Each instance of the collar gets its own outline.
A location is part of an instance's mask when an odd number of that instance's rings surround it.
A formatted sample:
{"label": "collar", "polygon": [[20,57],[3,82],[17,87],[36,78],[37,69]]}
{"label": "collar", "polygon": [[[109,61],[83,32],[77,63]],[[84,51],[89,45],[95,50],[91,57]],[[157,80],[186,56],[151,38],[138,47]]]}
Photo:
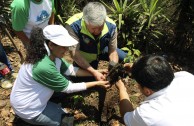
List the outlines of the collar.
{"label": "collar", "polygon": [[149,102],[149,101],[158,97],[165,94],[168,87],[167,87],[163,89],[158,91],[147,97],[145,99],[141,104],[144,103]]}
{"label": "collar", "polygon": [[[95,39],[93,35],[89,32],[85,24],[85,22],[83,18],[82,17],[81,24],[81,31],[80,32],[89,36],[94,39]],[[103,29],[100,36],[98,37],[100,38],[106,34],[107,32],[108,34],[108,27],[105,21]]]}

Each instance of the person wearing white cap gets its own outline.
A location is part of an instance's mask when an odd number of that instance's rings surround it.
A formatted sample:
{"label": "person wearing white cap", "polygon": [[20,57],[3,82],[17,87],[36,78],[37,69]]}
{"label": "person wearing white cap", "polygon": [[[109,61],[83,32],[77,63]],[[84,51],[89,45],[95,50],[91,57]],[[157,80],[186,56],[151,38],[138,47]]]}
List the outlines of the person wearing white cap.
{"label": "person wearing white cap", "polygon": [[92,75],[88,72],[79,68],[74,67],[63,59],[64,54],[70,46],[77,44],[78,42],[70,36],[65,28],[59,25],[47,25],[43,30],[40,28],[34,28],[31,35],[30,42],[30,47],[27,51],[26,59],[24,63],[20,69],[12,90],[10,98],[10,101],[13,109],[16,114],[25,121],[31,124],[37,125],[56,126],[61,125],[61,117],[65,113],[61,107],[53,102],[49,101],[54,92],[61,92],[70,93],[75,92],[82,91],[95,86],[100,86],[106,88],[110,87],[109,81],[101,81],[74,83],[65,78],[65,75],[84,76]]}

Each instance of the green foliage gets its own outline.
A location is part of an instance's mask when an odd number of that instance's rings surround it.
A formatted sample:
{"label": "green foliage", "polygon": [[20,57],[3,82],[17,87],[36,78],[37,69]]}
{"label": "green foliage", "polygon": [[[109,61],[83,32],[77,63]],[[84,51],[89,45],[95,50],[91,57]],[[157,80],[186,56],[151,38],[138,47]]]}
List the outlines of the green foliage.
{"label": "green foliage", "polygon": [[62,24],[64,24],[66,20],[72,16],[73,15],[79,12],[80,12],[80,11],[77,6],[76,1],[77,0],[55,0],[56,16],[57,17],[56,20],[60,22]]}
{"label": "green foliage", "polygon": [[151,45],[159,49],[160,49],[156,41],[163,35],[161,31],[161,29],[158,29],[160,24],[160,22],[165,21],[169,21],[169,19],[165,16],[164,12],[165,6],[167,2],[166,0],[139,0],[139,1],[141,4],[141,15],[139,19],[140,23],[140,26],[138,31],[139,35],[140,41],[144,43],[146,53],[148,53],[150,49],[149,50],[150,46]]}
{"label": "green foliage", "polygon": [[[0,15],[2,18],[1,17],[0,26],[0,27],[2,31],[2,26],[6,26],[10,31],[11,27],[11,16],[10,5],[13,0],[1,0],[0,3]],[[2,19],[3,17],[4,21],[2,21]]]}
{"label": "green foliage", "polygon": [[[193,55],[194,49],[194,28],[193,30],[194,24],[194,1],[192,0],[180,0],[180,2],[178,3],[175,11],[173,17],[176,22],[174,23],[175,28],[174,30],[173,41],[171,41],[171,47],[174,47],[174,50],[178,52],[179,54],[186,55]],[[188,54],[189,53],[191,54]]]}
{"label": "green foliage", "polygon": [[73,98],[73,104],[74,106],[81,103],[83,104],[84,103],[84,99],[83,96],[79,95],[75,95],[71,97]]}
{"label": "green foliage", "polygon": [[118,43],[120,47],[122,47],[127,44],[127,41],[131,40],[132,37],[133,39],[133,34],[136,26],[138,26],[137,21],[139,17],[139,15],[138,8],[140,4],[137,3],[137,0],[134,0],[130,2],[129,0],[120,0],[118,3],[118,0],[113,0],[113,6],[111,5],[107,5],[105,2],[101,1],[108,9],[110,12],[108,16],[113,19],[116,23],[118,27],[118,37],[119,43]]}
{"label": "green foliage", "polygon": [[125,59],[124,60],[125,63],[132,62],[134,62],[141,54],[141,52],[137,49],[134,48],[134,43],[133,45],[132,41],[128,41],[127,46],[127,47],[120,48],[124,51],[127,52],[127,55]]}

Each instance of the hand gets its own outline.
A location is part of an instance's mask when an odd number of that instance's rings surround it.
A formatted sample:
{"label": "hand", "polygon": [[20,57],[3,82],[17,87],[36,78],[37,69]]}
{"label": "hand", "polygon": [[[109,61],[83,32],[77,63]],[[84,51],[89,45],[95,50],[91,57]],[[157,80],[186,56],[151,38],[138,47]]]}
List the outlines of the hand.
{"label": "hand", "polygon": [[94,74],[93,74],[96,80],[98,81],[102,81],[106,79],[105,75],[104,75],[98,71],[96,70]]}
{"label": "hand", "polygon": [[98,86],[105,88],[109,88],[110,87],[110,83],[107,81],[98,81],[97,87]]}
{"label": "hand", "polygon": [[118,80],[120,81],[116,82],[116,85],[117,89],[121,91],[122,90],[126,90],[126,88],[123,82],[121,81],[123,80]]}
{"label": "hand", "polygon": [[108,73],[108,70],[106,69],[100,69],[97,71],[101,73],[106,77]]}
{"label": "hand", "polygon": [[133,63],[126,63],[125,62],[124,67],[127,72],[131,72],[131,69],[133,65]]}
{"label": "hand", "polygon": [[110,61],[108,67],[108,71],[110,71],[116,64],[117,66],[117,63],[113,61]]}

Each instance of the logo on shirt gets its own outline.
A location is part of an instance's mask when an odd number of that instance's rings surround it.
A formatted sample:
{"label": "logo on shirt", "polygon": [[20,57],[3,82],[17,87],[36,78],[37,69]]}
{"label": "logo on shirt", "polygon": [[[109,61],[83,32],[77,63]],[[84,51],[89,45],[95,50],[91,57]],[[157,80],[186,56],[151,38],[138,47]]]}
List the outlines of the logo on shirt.
{"label": "logo on shirt", "polygon": [[42,10],[40,15],[38,16],[37,17],[37,22],[41,22],[48,18],[49,16],[48,12],[44,10]]}
{"label": "logo on shirt", "polygon": [[89,38],[88,38],[83,35],[82,34],[83,41],[87,44],[89,45],[91,43]]}

